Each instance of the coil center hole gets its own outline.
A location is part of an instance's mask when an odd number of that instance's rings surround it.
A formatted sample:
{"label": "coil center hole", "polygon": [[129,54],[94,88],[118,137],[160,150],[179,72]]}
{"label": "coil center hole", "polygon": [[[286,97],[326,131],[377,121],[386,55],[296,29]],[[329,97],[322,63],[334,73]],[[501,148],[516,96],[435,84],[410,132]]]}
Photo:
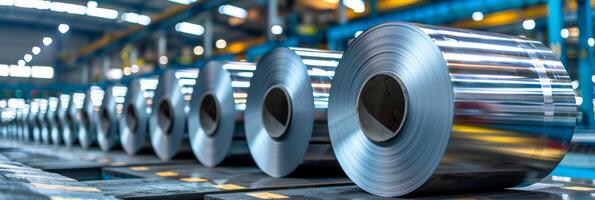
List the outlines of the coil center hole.
{"label": "coil center hole", "polygon": [[128,105],[127,110],[126,108],[125,120],[127,127],[131,130],[133,134],[136,132],[137,128],[138,121],[138,117],[137,112],[133,105]]}
{"label": "coil center hole", "polygon": [[403,126],[406,117],[407,107],[407,96],[405,88],[400,79],[390,75],[384,74],[380,74],[374,76],[365,82],[360,92],[358,100],[357,111],[360,124],[366,137],[375,142],[383,142],[391,139],[395,137]]}
{"label": "coil center hole", "polygon": [[102,108],[100,114],[100,124],[102,131],[103,134],[107,135],[110,127],[110,119],[109,112],[107,108]]}
{"label": "coil center hole", "polygon": [[173,123],[173,111],[171,106],[168,102],[164,100],[165,101],[161,101],[158,107],[158,111],[157,115],[158,123],[159,127],[167,134],[169,134]]}
{"label": "coil center hole", "polygon": [[218,127],[219,123],[219,107],[214,96],[212,94],[208,94],[203,97],[200,104],[199,120],[202,127],[206,135],[210,136],[214,135]]}
{"label": "coil center hole", "polygon": [[291,103],[288,95],[286,91],[278,87],[273,87],[266,93],[262,113],[263,123],[266,130],[270,136],[275,139],[281,138],[285,133],[289,125],[291,116]]}

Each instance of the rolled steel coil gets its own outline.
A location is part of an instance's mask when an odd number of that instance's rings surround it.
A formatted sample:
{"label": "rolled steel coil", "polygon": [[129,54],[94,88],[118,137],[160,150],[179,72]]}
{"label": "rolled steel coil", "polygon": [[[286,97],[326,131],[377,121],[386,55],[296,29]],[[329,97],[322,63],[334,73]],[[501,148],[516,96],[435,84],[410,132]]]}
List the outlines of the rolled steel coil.
{"label": "rolled steel coil", "polygon": [[249,155],[244,132],[244,113],[246,105],[248,87],[250,86],[250,80],[256,67],[254,63],[241,62],[211,61],[202,68],[192,95],[191,107],[187,120],[190,143],[193,153],[202,164],[209,167],[213,167],[219,164],[228,156],[236,156]]}
{"label": "rolled steel coil", "polygon": [[341,52],[299,48],[277,48],[268,52],[259,62],[250,83],[245,116],[245,124],[247,140],[251,154],[259,168],[270,176],[277,177],[285,176],[291,173],[301,164],[314,161],[319,164],[326,163],[335,163],[328,136],[326,114],[330,84],[338,61],[342,56]]}
{"label": "rolled steel coil", "polygon": [[189,105],[194,85],[198,76],[198,69],[186,69],[176,70],[170,69],[164,71],[159,78],[159,83],[153,99],[153,106],[149,121],[150,140],[154,150],[160,159],[165,160],[169,160],[177,154],[182,149],[188,148],[188,140],[185,139],[187,130],[186,121],[186,117],[189,110]]}
{"label": "rolled steel coil", "polygon": [[81,112],[80,117],[81,127],[79,128],[77,133],[79,141],[82,147],[86,149],[95,144],[97,139],[97,126],[99,122],[98,115],[99,110],[102,104],[105,91],[101,88],[97,86],[91,86],[87,91],[86,96]]}
{"label": "rolled steel coil", "polygon": [[28,117],[28,112],[30,111],[29,106],[30,108],[30,103],[26,103],[21,109],[21,113],[19,121],[20,123],[20,131],[19,140],[22,141],[27,141],[27,137],[29,137],[30,133],[29,134]]}
{"label": "rolled steel coil", "polygon": [[58,104],[56,108],[55,115],[54,113],[55,120],[54,124],[57,131],[53,131],[52,134],[52,140],[54,144],[61,144],[63,143],[64,133],[69,134],[70,132],[70,128],[66,123],[65,121],[68,104],[70,100],[71,96],[68,94],[61,94],[58,99]]}
{"label": "rolled steel coil", "polygon": [[59,141],[55,141],[54,138],[59,134],[57,115],[56,113],[59,102],[59,98],[55,97],[49,97],[48,100],[47,107],[45,115],[45,119],[47,130],[47,132],[43,133],[42,134],[42,140],[44,144],[58,144]]}
{"label": "rolled steel coil", "polygon": [[394,22],[378,25],[364,32],[353,41],[340,62],[333,79],[328,112],[330,136],[335,154],[345,172],[358,186],[371,193],[390,197],[410,194],[473,191],[495,189],[532,184],[547,176],[561,160],[569,146],[575,125],[577,110],[573,91],[568,74],[556,55],[541,43],[527,38],[453,28]]}
{"label": "rolled steel coil", "polygon": [[150,143],[148,139],[149,135],[149,119],[152,109],[151,110],[153,100],[159,81],[158,77],[147,77],[143,78],[132,79],[129,84],[122,116],[119,121],[120,135],[120,141],[123,148],[128,155],[135,155],[143,148],[150,147]]}
{"label": "rolled steel coil", "polygon": [[30,102],[29,111],[27,115],[27,128],[28,130],[26,135],[25,136],[25,140],[28,141],[35,141],[34,139],[34,135],[39,131],[36,117],[39,111],[39,99],[32,99]]}
{"label": "rolled steel coil", "polygon": [[72,93],[72,95],[68,102],[64,116],[63,120],[64,126],[68,128],[66,128],[62,135],[65,146],[71,146],[74,144],[78,143],[78,136],[77,134],[82,126],[81,123],[81,111],[84,105],[85,97],[85,93]]}
{"label": "rolled steel coil", "polygon": [[36,143],[42,143],[43,141],[42,136],[48,134],[47,122],[45,120],[45,115],[47,111],[47,106],[48,102],[47,99],[38,99],[39,105],[39,110],[36,115],[35,117],[36,121],[36,125],[33,134],[33,138]]}
{"label": "rolled steel coil", "polygon": [[127,87],[119,85],[114,85],[106,88],[104,96],[103,101],[98,114],[99,118],[99,123],[97,127],[97,140],[100,147],[103,151],[108,151],[115,147],[116,145],[120,145],[119,138],[119,121],[123,108],[125,97],[127,91]]}

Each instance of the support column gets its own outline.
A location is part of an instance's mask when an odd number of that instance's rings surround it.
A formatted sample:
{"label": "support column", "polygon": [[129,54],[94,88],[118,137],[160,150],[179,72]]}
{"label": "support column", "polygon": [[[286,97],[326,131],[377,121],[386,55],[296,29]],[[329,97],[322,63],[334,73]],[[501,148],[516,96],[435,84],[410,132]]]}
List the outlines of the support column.
{"label": "support column", "polygon": [[339,24],[343,24],[347,23],[346,8],[345,3],[344,5],[344,0],[340,0],[338,4],[339,4],[338,7],[337,11],[338,13],[338,20]]}
{"label": "support column", "polygon": [[592,127],[595,125],[595,121],[593,118],[593,83],[591,78],[593,74],[592,72],[593,62],[593,49],[588,45],[588,41],[592,36],[592,30],[593,28],[591,18],[591,12],[590,0],[577,0],[578,2],[577,14],[579,33],[578,47],[579,56],[578,61],[580,90],[580,94],[583,99],[583,103],[580,105],[580,109],[583,113],[583,120],[587,126]]}
{"label": "support column", "polygon": [[372,17],[376,17],[377,15],[377,0],[369,0],[369,7],[370,11],[369,16]]}
{"label": "support column", "polygon": [[271,27],[274,25],[279,25],[280,20],[278,18],[278,0],[268,0],[267,15],[267,28],[266,33],[267,31],[267,36],[268,40],[272,40],[276,37],[275,36],[271,31]]}
{"label": "support column", "polygon": [[549,42],[550,49],[559,57],[563,64],[567,67],[566,64],[566,47],[565,42],[560,33],[563,28],[564,28],[562,0],[548,0],[548,10],[547,23]]}
{"label": "support column", "polygon": [[166,33],[162,32],[158,32],[160,33],[157,33],[157,65],[161,68],[162,68],[166,67],[159,62],[159,58],[162,56],[166,56],[167,54],[167,38]]}
{"label": "support column", "polygon": [[204,58],[208,58],[212,57],[213,53],[213,47],[214,43],[213,38],[213,23],[212,16],[210,12],[209,12],[205,14],[204,28],[205,26],[204,41],[203,39],[204,45]]}

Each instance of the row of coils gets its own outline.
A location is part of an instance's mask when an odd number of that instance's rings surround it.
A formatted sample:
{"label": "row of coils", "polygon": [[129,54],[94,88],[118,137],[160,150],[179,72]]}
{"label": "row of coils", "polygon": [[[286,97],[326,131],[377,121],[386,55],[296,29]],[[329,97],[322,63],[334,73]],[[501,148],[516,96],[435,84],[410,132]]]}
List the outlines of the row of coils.
{"label": "row of coils", "polygon": [[510,187],[535,183],[551,172],[565,154],[572,138],[577,112],[574,93],[566,70],[555,54],[539,42],[527,38],[460,29],[406,23],[392,22],[374,26],[357,37],[345,52],[303,48],[276,47],[262,57],[257,64],[245,62],[211,61],[200,69],[167,70],[155,77],[136,78],[126,85],[113,85],[105,88],[93,87],[85,94],[81,93],[31,101],[28,114],[19,119],[15,131],[35,141],[73,144],[77,142],[85,148],[96,142],[106,151],[120,144],[131,156],[144,148],[152,148],[161,159],[170,160],[180,151],[190,150],[204,166],[215,167],[231,155],[250,155],[262,171],[273,177],[285,177],[302,165],[339,164],[350,179],[366,191],[383,196],[394,196],[430,192],[469,191]]}

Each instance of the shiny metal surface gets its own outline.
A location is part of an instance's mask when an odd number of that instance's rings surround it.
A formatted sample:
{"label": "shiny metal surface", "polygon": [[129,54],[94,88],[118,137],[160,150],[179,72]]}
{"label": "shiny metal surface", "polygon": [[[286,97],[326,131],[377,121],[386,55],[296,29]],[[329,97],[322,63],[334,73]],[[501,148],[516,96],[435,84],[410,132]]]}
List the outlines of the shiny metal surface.
{"label": "shiny metal surface", "polygon": [[58,104],[56,108],[56,110],[54,114],[54,124],[56,131],[52,131],[51,139],[53,144],[57,144],[58,145],[63,143],[63,134],[65,133],[70,134],[70,129],[68,125],[66,124],[65,119],[66,114],[68,106],[68,102],[70,101],[71,96],[68,94],[61,94],[58,98]]}
{"label": "shiny metal surface", "polygon": [[256,67],[255,63],[239,62],[217,61],[210,61],[202,68],[192,95],[191,108],[187,120],[190,143],[194,154],[202,164],[209,167],[213,167],[221,163],[227,156],[232,154],[239,155],[247,155],[249,154],[244,135],[244,112],[246,107],[247,93],[251,78]]}
{"label": "shiny metal surface", "polygon": [[328,102],[328,92],[330,88],[330,83],[339,60],[342,56],[342,52],[300,48],[276,48],[267,53],[259,62],[253,77],[250,81],[245,117],[246,135],[251,154],[260,169],[269,175],[276,177],[286,176],[292,172],[301,164],[308,161],[317,161],[321,164],[325,161],[335,163],[328,137],[326,114]]}
{"label": "shiny metal surface", "polygon": [[37,98],[31,100],[29,105],[29,111],[27,117],[27,122],[28,136],[26,133],[25,137],[25,141],[36,141],[34,140],[34,136],[36,133],[39,134],[39,127],[37,119],[37,115],[39,111],[39,99]]}
{"label": "shiny metal surface", "polygon": [[98,113],[103,102],[103,99],[105,92],[103,89],[97,86],[90,87],[85,95],[86,96],[81,112],[80,118],[81,128],[79,128],[77,133],[79,142],[83,148],[88,148],[96,142],[97,138],[97,125],[99,124]]}
{"label": "shiny metal surface", "polygon": [[[329,115],[330,136],[337,159],[346,173],[358,186],[371,193],[383,196],[397,196],[414,193],[433,192],[472,191],[528,185],[541,180],[559,163],[569,146],[575,124],[576,110],[575,100],[568,75],[563,66],[553,53],[540,43],[529,39],[468,30],[402,23],[385,23],[367,30],[356,39],[345,53],[337,69],[330,94]],[[384,81],[372,84],[376,77],[383,77]]]}
{"label": "shiny metal surface", "polygon": [[188,140],[185,139],[187,130],[186,117],[189,110],[189,103],[192,95],[193,87],[199,74],[198,69],[182,69],[176,70],[170,69],[163,72],[159,78],[159,83],[153,99],[153,106],[149,121],[150,139],[154,150],[160,159],[165,160],[169,160],[177,154],[184,146],[187,147]]}
{"label": "shiny metal surface", "polygon": [[47,135],[49,131],[47,127],[47,123],[45,119],[45,115],[47,111],[47,107],[48,101],[47,99],[38,99],[39,105],[39,111],[37,112],[36,119],[36,125],[37,123],[36,129],[34,129],[33,135],[34,141],[38,143],[42,143],[43,141],[42,137],[43,135]]}
{"label": "shiny metal surface", "polygon": [[119,121],[120,135],[120,141],[123,148],[130,156],[135,154],[144,147],[151,146],[148,139],[149,127],[149,117],[151,113],[151,108],[153,103],[153,99],[158,83],[158,77],[149,77],[145,78],[140,78],[134,79],[129,83],[124,107],[122,116]]}
{"label": "shiny metal surface", "polygon": [[119,131],[119,122],[124,105],[125,100],[125,96],[127,92],[127,87],[120,85],[113,85],[107,87],[105,91],[103,101],[98,113],[98,117],[99,123],[96,127],[97,136],[97,140],[100,147],[103,151],[108,151],[116,145],[120,145],[119,138],[120,140]]}
{"label": "shiny metal surface", "polygon": [[59,143],[55,143],[52,139],[54,135],[58,135],[59,129],[58,131],[56,112],[59,102],[59,98],[55,97],[49,97],[47,102],[47,106],[44,118],[46,123],[47,132],[42,132],[42,133],[41,137],[44,144],[50,144],[52,143],[57,145]]}
{"label": "shiny metal surface", "polygon": [[68,127],[68,131],[63,131],[63,140],[66,146],[71,146],[79,142],[77,133],[78,135],[79,129],[82,127],[81,122],[81,112],[84,105],[85,97],[85,93],[72,93],[72,95],[68,102],[64,117],[64,124]]}

